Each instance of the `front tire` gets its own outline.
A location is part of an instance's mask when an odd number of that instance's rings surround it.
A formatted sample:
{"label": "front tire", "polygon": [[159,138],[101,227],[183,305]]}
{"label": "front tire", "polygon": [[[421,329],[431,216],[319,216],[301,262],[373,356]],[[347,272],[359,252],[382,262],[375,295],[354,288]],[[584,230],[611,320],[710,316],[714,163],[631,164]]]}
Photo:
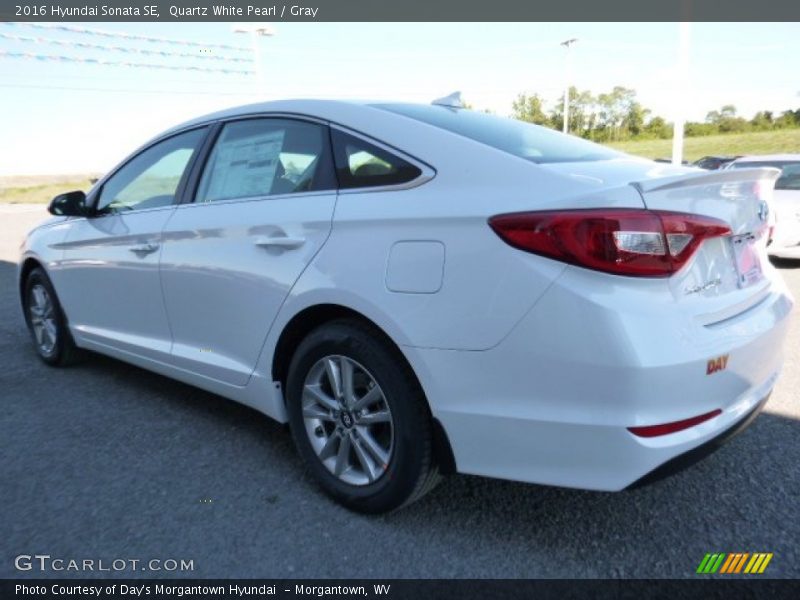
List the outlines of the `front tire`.
{"label": "front tire", "polygon": [[431,418],[424,395],[412,371],[398,350],[379,331],[357,320],[343,319],[326,324],[311,332],[297,348],[290,365],[287,381],[287,406],[293,439],[303,459],[325,492],[350,509],[367,513],[381,513],[397,509],[418,499],[434,487],[439,478],[433,455]]}
{"label": "front tire", "polygon": [[66,366],[78,362],[82,356],[81,352],[75,345],[68,328],[65,316],[55,291],[47,275],[43,269],[37,267],[30,272],[26,280],[24,290],[24,315],[38,355],[46,364],[53,366]]}

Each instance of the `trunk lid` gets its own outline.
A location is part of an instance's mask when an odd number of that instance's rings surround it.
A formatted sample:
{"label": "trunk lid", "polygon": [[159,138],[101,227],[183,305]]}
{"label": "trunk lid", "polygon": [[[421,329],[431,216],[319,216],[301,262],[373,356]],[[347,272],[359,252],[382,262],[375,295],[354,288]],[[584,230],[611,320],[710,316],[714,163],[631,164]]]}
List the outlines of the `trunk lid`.
{"label": "trunk lid", "polygon": [[705,240],[689,264],[670,279],[670,286],[676,299],[681,305],[694,307],[694,315],[706,325],[732,318],[761,301],[769,292],[769,281],[764,272],[769,268],[766,252],[771,197],[775,181],[781,173],[776,169],[766,168],[689,173],[662,178],[635,180],[631,183],[639,191],[647,208],[654,210],[665,210],[709,216],[725,222],[731,229],[733,235]]}
{"label": "trunk lid", "polygon": [[763,203],[768,202],[772,194],[772,188],[781,171],[771,168],[755,168],[693,173],[688,173],[670,177],[640,180],[631,182],[641,193],[648,209],[671,210],[709,216],[722,220],[730,225],[734,236],[758,232],[766,227],[769,212],[763,208]]}
{"label": "trunk lid", "polygon": [[734,317],[758,303],[769,294],[770,282],[764,275],[769,266],[766,251],[774,184],[781,172],[775,168],[762,168],[710,171],[649,161],[632,157],[605,161],[549,164],[540,166],[559,175],[593,184],[595,196],[601,196],[621,186],[631,186],[637,190],[645,208],[708,216],[723,221],[731,228],[732,235],[709,239],[703,242],[687,265],[667,280],[675,301],[706,326]]}

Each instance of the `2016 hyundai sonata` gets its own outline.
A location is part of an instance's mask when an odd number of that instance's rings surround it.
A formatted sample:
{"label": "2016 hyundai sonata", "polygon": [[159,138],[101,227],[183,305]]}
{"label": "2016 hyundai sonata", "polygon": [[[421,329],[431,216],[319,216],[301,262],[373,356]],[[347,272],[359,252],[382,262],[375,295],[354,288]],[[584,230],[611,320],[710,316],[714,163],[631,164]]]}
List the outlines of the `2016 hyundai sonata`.
{"label": "2016 hyundai sonata", "polygon": [[433,105],[288,100],[235,108],[175,127],[139,149],[84,194],[78,191],[55,198],[50,209],[57,217],[31,231],[23,247],[18,277],[22,304],[39,356],[50,365],[67,365],[84,349],[100,352],[244,403],[289,426],[300,453],[324,489],[348,507],[369,512],[392,510],[422,496],[447,471],[598,490],[619,490],[662,473],[678,459],[705,451],[748,423],[763,405],[777,379],[792,300],[765,256],[766,202],[778,173],[774,168],[704,172],[641,160],[537,126],[462,109],[447,100]]}

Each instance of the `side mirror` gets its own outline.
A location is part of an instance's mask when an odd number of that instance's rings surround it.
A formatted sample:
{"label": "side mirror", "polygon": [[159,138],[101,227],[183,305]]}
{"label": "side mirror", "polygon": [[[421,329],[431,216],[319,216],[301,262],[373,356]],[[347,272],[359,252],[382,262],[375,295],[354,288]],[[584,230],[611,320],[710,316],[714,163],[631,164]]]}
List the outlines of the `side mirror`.
{"label": "side mirror", "polygon": [[58,216],[87,216],[88,212],[86,205],[86,194],[82,191],[73,191],[67,193],[61,194],[52,199],[48,208],[49,213]]}

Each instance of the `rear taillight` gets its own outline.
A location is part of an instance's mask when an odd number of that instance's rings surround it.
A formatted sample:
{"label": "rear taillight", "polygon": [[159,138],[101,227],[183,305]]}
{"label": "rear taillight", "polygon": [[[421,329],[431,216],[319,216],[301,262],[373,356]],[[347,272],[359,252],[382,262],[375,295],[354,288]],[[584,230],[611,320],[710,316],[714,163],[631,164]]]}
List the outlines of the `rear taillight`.
{"label": "rear taillight", "polygon": [[519,249],[590,269],[621,275],[645,277],[667,277],[680,269],[691,257],[705,239],[732,234],[729,226],[722,221],[708,217],[677,212],[637,209],[581,209],[571,210],[516,213],[495,216],[489,219],[489,225],[508,244]]}
{"label": "rear taillight", "polygon": [[639,437],[656,437],[677,432],[694,427],[723,413],[718,409],[713,411],[684,420],[661,424],[648,426],[629,427],[628,430],[635,435]]}

